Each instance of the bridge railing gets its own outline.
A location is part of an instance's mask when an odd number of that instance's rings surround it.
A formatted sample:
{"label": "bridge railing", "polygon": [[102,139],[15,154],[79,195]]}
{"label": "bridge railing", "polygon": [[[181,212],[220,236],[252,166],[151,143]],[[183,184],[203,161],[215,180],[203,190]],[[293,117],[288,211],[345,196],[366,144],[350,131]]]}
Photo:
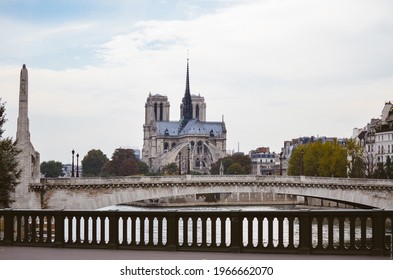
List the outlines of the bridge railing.
{"label": "bridge railing", "polygon": [[347,210],[343,211],[301,210],[274,211],[107,211],[29,210],[18,210],[6,209],[0,211],[0,245],[11,246],[25,246],[97,248],[157,250],[215,251],[307,254],[345,254],[386,255],[391,252],[391,242],[393,211],[375,210]]}

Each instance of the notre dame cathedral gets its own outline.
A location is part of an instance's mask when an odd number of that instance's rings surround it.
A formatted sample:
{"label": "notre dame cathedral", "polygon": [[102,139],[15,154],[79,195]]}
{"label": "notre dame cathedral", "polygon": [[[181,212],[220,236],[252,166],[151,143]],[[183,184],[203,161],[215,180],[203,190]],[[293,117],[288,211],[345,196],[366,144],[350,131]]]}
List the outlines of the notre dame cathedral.
{"label": "notre dame cathedral", "polygon": [[209,174],[211,164],[226,155],[226,129],[224,120],[216,122],[206,122],[206,104],[203,96],[197,95],[191,95],[190,91],[189,70],[189,62],[187,58],[186,86],[185,93],[180,106],[180,120],[176,121],[170,121],[170,104],[167,97],[159,94],[154,95],[149,94],[145,106],[144,141],[142,153],[142,160],[149,165],[150,171],[157,172],[166,165],[172,163],[176,163],[181,174],[199,173],[204,174]]}

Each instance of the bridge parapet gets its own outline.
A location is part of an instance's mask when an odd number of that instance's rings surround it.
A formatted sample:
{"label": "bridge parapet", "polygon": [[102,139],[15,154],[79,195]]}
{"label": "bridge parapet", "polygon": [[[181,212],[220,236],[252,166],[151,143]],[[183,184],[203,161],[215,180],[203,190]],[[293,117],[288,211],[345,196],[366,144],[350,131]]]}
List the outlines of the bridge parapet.
{"label": "bridge parapet", "polygon": [[335,178],[272,176],[253,176],[249,175],[237,176],[199,176],[185,175],[179,176],[152,177],[142,176],[119,177],[109,178],[74,178],[44,179],[38,184],[31,184],[29,188],[30,192],[40,196],[42,208],[92,209],[119,204],[153,199],[204,194],[228,193],[233,194],[247,193],[262,194],[280,194],[324,199],[356,205],[388,209],[393,209],[393,180],[378,180]]}
{"label": "bridge parapet", "polygon": [[138,176],[116,177],[102,177],[86,178],[82,177],[78,178],[60,178],[42,179],[40,183],[30,184],[30,190],[34,191],[43,187],[50,188],[78,188],[85,187],[89,188],[96,187],[123,187],[132,186],[137,187],[139,186],[176,185],[236,185],[240,186],[245,185],[249,186],[251,185],[296,186],[326,188],[341,188],[380,189],[393,190],[393,180],[356,179],[346,178],[307,177],[303,176],[298,177],[292,176],[263,176],[241,175],[227,175],[223,176],[217,175],[185,175],[181,176]]}

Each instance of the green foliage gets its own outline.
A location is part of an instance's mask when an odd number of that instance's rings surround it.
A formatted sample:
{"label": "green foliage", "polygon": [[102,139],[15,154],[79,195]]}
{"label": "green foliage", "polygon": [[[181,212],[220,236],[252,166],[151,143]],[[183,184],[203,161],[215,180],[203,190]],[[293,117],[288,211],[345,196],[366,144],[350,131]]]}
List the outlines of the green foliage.
{"label": "green foliage", "polygon": [[103,167],[109,160],[107,157],[101,150],[97,149],[91,149],[87,154],[82,160],[83,174],[84,177],[97,177],[101,175],[101,172]]}
{"label": "green foliage", "polygon": [[385,162],[385,167],[386,179],[392,179],[393,177],[393,168],[391,158],[390,156],[387,156],[386,163]]}
{"label": "green foliage", "polygon": [[48,161],[42,162],[40,166],[41,172],[44,176],[46,178],[55,178],[59,177],[64,176],[63,169],[62,171],[63,164],[60,162],[52,160]]}
{"label": "green foliage", "polygon": [[161,173],[164,175],[177,175],[179,172],[179,168],[177,164],[175,163],[171,163],[166,165],[162,168]]}
{"label": "green foliage", "polygon": [[149,174],[149,167],[145,162],[139,161],[138,162],[138,163],[140,174],[147,175]]}
{"label": "green foliage", "polygon": [[366,176],[366,161],[364,157],[364,149],[356,141],[351,139],[347,143],[347,152],[349,160],[348,161],[348,173],[349,177],[354,178],[365,178]]}
{"label": "green foliage", "polygon": [[211,165],[210,173],[213,174],[220,174],[220,171],[221,161],[224,169],[224,174],[238,174],[236,175],[245,174],[250,174],[252,169],[251,162],[251,160],[249,156],[238,153],[231,156],[227,156],[219,160]]}
{"label": "green foliage", "polygon": [[21,174],[21,170],[19,169],[18,164],[17,157],[20,152],[16,147],[16,143],[10,138],[1,138],[4,131],[3,126],[6,121],[5,116],[5,105],[0,100],[0,208],[8,208],[13,201],[11,197],[12,193],[14,192],[19,180]]}
{"label": "green foliage", "polygon": [[102,173],[103,176],[128,176],[133,175],[140,174],[139,164],[136,158],[132,149],[124,149],[120,148],[115,150],[110,161],[109,161],[103,166]]}
{"label": "green foliage", "polygon": [[326,143],[316,142],[299,146],[293,151],[288,163],[288,175],[298,176],[302,173],[307,176],[334,177],[347,177],[347,150],[336,141],[334,142],[324,142]]}

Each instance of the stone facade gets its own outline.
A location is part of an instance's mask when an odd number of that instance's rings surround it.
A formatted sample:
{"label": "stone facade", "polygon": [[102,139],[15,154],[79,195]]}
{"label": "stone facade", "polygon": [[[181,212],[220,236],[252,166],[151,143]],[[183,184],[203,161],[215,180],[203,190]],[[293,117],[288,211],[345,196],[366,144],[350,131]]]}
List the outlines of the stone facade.
{"label": "stone facade", "polygon": [[30,209],[35,208],[40,208],[40,203],[39,199],[35,193],[29,193],[29,183],[38,183],[40,180],[40,155],[34,148],[31,142],[30,137],[28,111],[28,72],[26,66],[23,64],[20,75],[19,109],[17,125],[17,133],[16,138],[17,148],[21,151],[18,156],[19,166],[22,172],[19,185],[16,187],[13,208],[26,208]]}
{"label": "stone facade", "polygon": [[378,164],[385,164],[388,156],[393,160],[393,106],[392,102],[386,102],[382,110],[381,118],[372,118],[366,126],[362,128],[354,128],[352,138],[356,140],[364,149],[364,156],[368,174],[370,174],[377,168]]}
{"label": "stone facade", "polygon": [[186,88],[184,97],[180,106],[180,120],[176,121],[170,121],[170,105],[167,96],[149,94],[145,106],[144,141],[142,155],[142,160],[149,165],[151,172],[157,172],[166,165],[172,163],[176,163],[180,168],[180,173],[184,174],[194,172],[208,174],[212,163],[225,156],[226,146],[226,128],[224,120],[216,122],[206,122],[206,105],[204,97],[197,95],[191,95],[190,91],[189,76],[189,65],[187,60]]}

